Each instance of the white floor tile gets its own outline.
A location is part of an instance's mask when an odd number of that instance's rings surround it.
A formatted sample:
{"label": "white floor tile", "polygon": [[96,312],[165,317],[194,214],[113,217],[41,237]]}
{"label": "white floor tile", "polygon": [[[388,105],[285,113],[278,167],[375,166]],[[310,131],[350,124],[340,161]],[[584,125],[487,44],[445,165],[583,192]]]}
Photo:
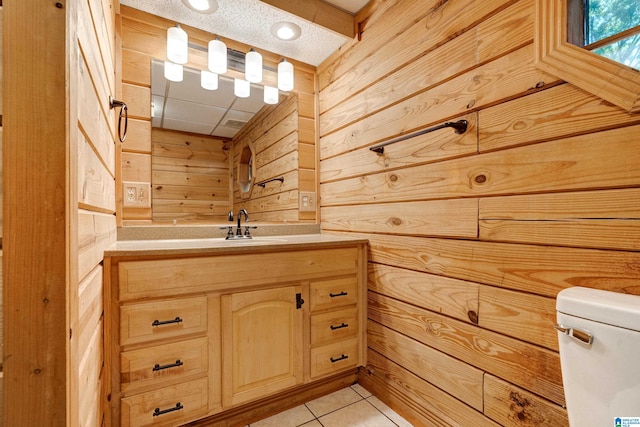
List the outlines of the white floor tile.
{"label": "white floor tile", "polygon": [[355,383],[357,384],[352,385],[351,388],[364,398],[367,398],[373,395],[367,390],[359,384]]}
{"label": "white floor tile", "polygon": [[360,395],[350,388],[347,387],[325,396],[319,398],[309,402],[306,405],[309,409],[317,418],[363,399],[361,395]]}
{"label": "white floor tile", "polygon": [[250,427],[297,427],[311,421],[315,420],[315,417],[304,404],[277,414],[270,417],[251,424]]}
{"label": "white floor tile", "polygon": [[367,399],[372,405],[389,418],[396,424],[400,427],[413,427],[413,425],[407,421],[394,411],[388,406],[383,402],[376,397],[372,396],[367,398]]}
{"label": "white floor tile", "polygon": [[397,427],[392,421],[365,400],[362,400],[336,411],[330,413],[318,419],[324,427]]}
{"label": "white floor tile", "polygon": [[321,423],[316,419],[314,419],[314,420],[308,423],[306,423],[299,427],[323,427]]}

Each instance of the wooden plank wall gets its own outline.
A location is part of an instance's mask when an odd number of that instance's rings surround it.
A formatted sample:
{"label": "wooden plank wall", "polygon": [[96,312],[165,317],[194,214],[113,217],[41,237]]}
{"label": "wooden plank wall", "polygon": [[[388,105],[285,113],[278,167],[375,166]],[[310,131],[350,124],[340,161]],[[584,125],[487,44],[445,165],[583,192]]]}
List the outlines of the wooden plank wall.
{"label": "wooden plank wall", "polygon": [[[640,212],[637,202],[640,191],[640,115],[633,115],[537,69],[533,64],[534,0],[447,0],[393,0],[372,2],[356,17],[365,31],[319,67],[321,224],[324,231],[369,238],[369,367],[359,380],[377,395],[417,425],[468,426],[568,426],[554,323],[556,293],[573,285],[640,295]],[[469,121],[469,130],[460,136],[447,128],[386,147],[381,157],[367,147],[428,126],[461,119]]]}
{"label": "wooden plank wall", "polygon": [[[151,172],[146,176],[140,174],[141,170],[151,171],[157,162],[152,152],[150,96],[151,59],[164,59],[166,55],[166,30],[176,23],[129,7],[121,6],[122,36],[122,67],[123,99],[129,105],[130,123],[130,135],[122,146],[122,155],[123,181],[130,175],[135,175],[136,181],[151,182]],[[293,61],[295,75],[295,91],[299,97],[301,130],[298,151],[315,152],[316,129],[315,88],[315,67]],[[157,210],[155,197],[158,193],[155,181],[152,201],[153,209],[129,208],[123,209],[123,225],[172,219],[174,215],[165,208],[166,202],[161,199]],[[226,206],[217,199],[213,204],[214,214],[209,216],[211,201],[207,200],[204,206],[200,202],[180,207],[181,221],[202,221],[204,217],[208,219],[226,215],[233,198],[231,190],[227,189],[228,201]],[[189,42],[205,49],[209,40],[213,39],[215,35],[184,25],[180,25],[189,34]],[[206,51],[190,48],[188,66],[199,69],[206,69],[207,65]],[[314,156],[313,167],[304,164],[304,188],[316,188],[315,161]],[[281,57],[269,52],[261,51],[265,67],[276,68]],[[248,51],[251,47],[232,40],[221,38],[229,48],[244,52]],[[164,185],[180,186],[183,176],[166,177],[177,181],[161,184]],[[222,194],[217,183],[211,190]],[[228,74],[232,76],[241,75],[231,69]],[[264,78],[274,79],[274,75],[271,73]],[[304,214],[303,219],[312,219],[308,214]],[[121,193],[117,203],[121,206]],[[274,86],[276,81],[270,81]]]}
{"label": "wooden plank wall", "polygon": [[71,0],[62,4],[36,5],[32,2],[14,2],[4,6],[6,34],[22,36],[5,38],[5,141],[3,167],[5,182],[3,270],[3,299],[10,310],[6,310],[4,421],[7,426],[56,425],[78,426],[83,425],[99,426],[103,424],[102,387],[103,350],[102,345],[102,264],[104,250],[116,237],[114,115],[109,106],[109,95],[115,95],[115,0]]}
{"label": "wooden plank wall", "polygon": [[152,149],[151,179],[153,206],[153,222],[174,221],[227,221],[227,213],[231,206],[229,191],[229,162],[228,155],[232,144],[227,139],[154,128],[151,133]]}
{"label": "wooden plank wall", "polygon": [[[299,102],[298,94],[291,94],[277,105],[265,107],[249,121],[233,140],[234,146],[233,171],[232,178],[234,211],[244,208],[251,213],[251,219],[266,222],[315,222],[316,217],[315,212],[299,212],[298,207],[299,191],[316,191],[315,130],[313,116],[314,110]],[[239,148],[246,143],[253,144],[255,151],[256,183],[273,178],[283,177],[285,182],[272,181],[263,187],[254,185],[249,199],[242,199],[237,179],[237,171]]]}

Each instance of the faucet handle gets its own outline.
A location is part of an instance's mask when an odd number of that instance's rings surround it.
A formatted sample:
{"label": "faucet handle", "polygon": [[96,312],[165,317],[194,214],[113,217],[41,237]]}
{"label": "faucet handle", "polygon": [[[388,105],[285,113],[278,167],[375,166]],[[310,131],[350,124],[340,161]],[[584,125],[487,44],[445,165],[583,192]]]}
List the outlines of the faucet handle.
{"label": "faucet handle", "polygon": [[250,234],[249,229],[256,229],[259,227],[255,226],[246,226],[245,224],[245,229],[244,236],[246,237],[250,237]]}
{"label": "faucet handle", "polygon": [[232,222],[233,220],[234,222],[234,215],[232,210],[228,211],[228,221]]}
{"label": "faucet handle", "polygon": [[222,230],[227,230],[227,234],[226,239],[232,238],[234,236],[233,231],[233,227],[231,226],[220,226],[222,227],[218,227]]}

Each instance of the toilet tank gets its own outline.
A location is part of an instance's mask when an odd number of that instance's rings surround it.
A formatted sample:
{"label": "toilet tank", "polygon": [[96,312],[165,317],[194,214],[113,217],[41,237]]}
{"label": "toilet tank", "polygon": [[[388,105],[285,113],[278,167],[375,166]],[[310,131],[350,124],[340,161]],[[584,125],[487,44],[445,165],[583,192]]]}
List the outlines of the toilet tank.
{"label": "toilet tank", "polygon": [[562,375],[570,427],[640,427],[640,296],[624,294],[579,287],[572,287],[559,292],[556,303],[558,335]]}

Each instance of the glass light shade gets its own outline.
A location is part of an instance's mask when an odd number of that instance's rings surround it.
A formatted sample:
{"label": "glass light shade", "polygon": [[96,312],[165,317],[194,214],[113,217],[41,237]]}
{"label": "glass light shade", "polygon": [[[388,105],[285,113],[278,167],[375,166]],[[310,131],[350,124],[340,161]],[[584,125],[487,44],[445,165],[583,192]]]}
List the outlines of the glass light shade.
{"label": "glass light shade", "polygon": [[183,0],[183,2],[188,8],[197,12],[207,14],[215,12],[218,8],[218,4],[217,4],[216,0]]}
{"label": "glass light shade", "polygon": [[294,86],[294,69],[292,64],[284,59],[278,64],[278,76],[277,74],[278,88],[282,91],[287,92],[293,90]]}
{"label": "glass light shade", "polygon": [[273,36],[280,40],[288,41],[297,39],[301,34],[301,28],[297,25],[293,23],[285,21],[280,21],[273,24],[270,31]]}
{"label": "glass light shade", "polygon": [[167,31],[167,58],[172,62],[178,64],[186,64],[188,60],[188,36],[186,32],[178,26],[170,27]]}
{"label": "glass light shade", "polygon": [[227,48],[224,42],[223,42],[217,38],[208,42],[208,67],[211,72],[218,74],[225,74],[227,71]]}
{"label": "glass light shade", "polygon": [[242,98],[248,98],[250,95],[250,82],[246,80],[239,79],[235,78],[237,79],[234,79],[234,92],[235,96]]}
{"label": "glass light shade", "polygon": [[267,104],[277,104],[279,100],[279,92],[277,88],[276,87],[268,86],[264,86],[264,102]]}
{"label": "glass light shade", "polygon": [[262,56],[257,52],[253,48],[245,55],[245,77],[247,81],[254,83],[258,83],[262,81]]}
{"label": "glass light shade", "polygon": [[175,82],[181,82],[183,79],[183,66],[180,64],[176,64],[169,61],[164,61],[164,75],[165,79]]}
{"label": "glass light shade", "polygon": [[201,88],[208,90],[218,90],[218,75],[214,73],[207,71],[203,70],[201,73]]}

